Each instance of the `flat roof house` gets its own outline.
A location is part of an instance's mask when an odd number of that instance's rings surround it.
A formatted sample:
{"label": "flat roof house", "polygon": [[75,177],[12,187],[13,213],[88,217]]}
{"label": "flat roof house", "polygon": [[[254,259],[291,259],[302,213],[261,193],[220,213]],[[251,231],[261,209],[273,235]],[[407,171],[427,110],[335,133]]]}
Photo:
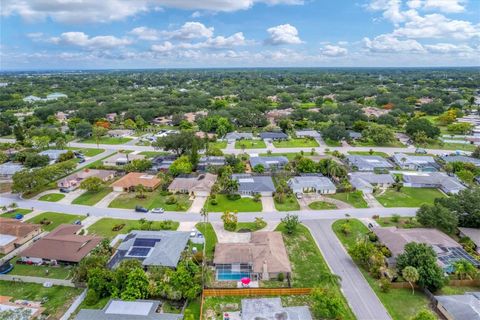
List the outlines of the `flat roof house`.
{"label": "flat roof house", "polygon": [[470,163],[476,166],[476,167],[480,167],[480,159],[475,158],[461,155],[449,155],[445,156],[442,156],[441,159],[447,163],[456,162]]}
{"label": "flat roof house", "polygon": [[89,235],[81,235],[75,234],[83,227],[79,225],[74,225],[62,224],[56,228],[44,237],[35,242],[20,253],[22,261],[28,263],[36,263],[51,262],[55,261],[61,263],[78,263],[86,256],[101,242],[102,238],[100,237]]}
{"label": "flat roof house", "polygon": [[303,175],[290,178],[287,183],[294,193],[309,193],[328,194],[332,194],[336,193],[336,187],[329,178],[319,175]]}
{"label": "flat roof house", "polygon": [[217,175],[206,173],[198,176],[176,177],[168,187],[168,191],[175,193],[183,193],[192,194],[196,196],[208,196],[217,178]]}
{"label": "flat roof house", "polygon": [[409,155],[402,153],[395,153],[392,157],[394,161],[400,168],[408,170],[426,171],[430,172],[434,172],[438,171],[438,166],[436,163],[434,158],[430,156],[419,156]]}
{"label": "flat roof house", "polygon": [[258,165],[262,165],[267,172],[273,168],[276,169],[281,169],[285,167],[285,165],[289,162],[287,157],[283,156],[274,156],[270,157],[264,156],[253,156],[249,158],[250,163],[250,167],[254,168]]}
{"label": "flat roof house", "polygon": [[440,312],[446,319],[451,320],[480,320],[480,292],[467,292],[462,295],[456,295],[434,296],[437,301],[437,307]]}
{"label": "flat roof house", "polygon": [[283,307],[282,302],[280,298],[260,298],[256,299],[241,299],[241,320],[256,320],[260,319],[265,320],[276,320],[280,319],[285,320],[312,320],[311,314],[307,306],[301,306]]}
{"label": "flat roof house", "polygon": [[297,130],[295,133],[297,137],[302,138],[308,138],[306,137],[315,138],[321,138],[321,134],[317,131],[315,130],[311,130],[305,129],[307,130]]}
{"label": "flat roof house", "polygon": [[462,190],[467,188],[461,183],[459,179],[454,176],[450,176],[445,173],[441,172],[433,172],[429,173],[404,174],[403,176],[404,186],[408,187],[419,188],[437,188],[441,190],[446,193],[456,194]]}
{"label": "flat roof house", "polygon": [[268,280],[277,277],[281,272],[287,277],[292,271],[290,263],[285,247],[281,232],[260,232],[253,232],[249,243],[217,243],[215,248],[214,259],[214,263],[216,271],[216,278],[219,280],[239,280],[244,277],[248,277],[254,280]]}
{"label": "flat roof house", "polygon": [[350,183],[352,186],[354,188],[365,193],[372,193],[375,186],[383,187],[386,188],[392,186],[395,182],[391,174],[378,174],[371,172],[353,172],[348,174]]}
{"label": "flat roof house", "polygon": [[190,232],[168,231],[146,231],[134,230],[129,233],[118,247],[116,252],[107,264],[109,268],[114,268],[118,266],[122,260],[135,259],[141,261],[144,267],[153,266],[160,266],[176,268],[182,253],[186,248],[190,236]]}
{"label": "flat roof house", "polygon": [[32,239],[38,235],[42,232],[41,225],[29,223],[25,223],[15,219],[5,218],[0,218],[0,253],[5,254],[10,252],[24,244]]}
{"label": "flat roof house", "polygon": [[393,169],[393,165],[389,161],[384,158],[380,156],[368,155],[349,155],[345,157],[349,166],[353,168],[357,168],[358,171],[366,171],[385,170]]}
{"label": "flat roof house", "polygon": [[105,170],[89,169],[87,168],[72,174],[64,178],[60,179],[57,183],[58,188],[70,190],[73,190],[79,187],[81,182],[85,179],[92,177],[96,177],[100,179],[105,182],[110,180],[114,178],[116,171],[112,170]]}
{"label": "flat roof house", "polygon": [[45,150],[38,153],[41,155],[47,155],[51,161],[57,161],[61,154],[68,152],[68,150],[62,150],[52,149],[48,149],[50,150]]}
{"label": "flat roof house", "polygon": [[224,156],[202,156],[199,160],[197,166],[197,170],[200,171],[206,171],[210,168],[216,168],[224,166],[226,162]]}
{"label": "flat roof house", "polygon": [[253,135],[252,133],[242,132],[230,132],[226,134],[225,139],[228,141],[232,141],[241,140],[246,139],[244,140],[249,140],[253,139]]}
{"label": "flat roof house", "polygon": [[179,320],[183,319],[183,314],[160,313],[160,301],[154,300],[146,300],[124,301],[115,299],[111,299],[104,308],[100,310],[96,309],[81,309],[75,318],[75,320]]}
{"label": "flat roof house", "polygon": [[108,158],[103,161],[103,165],[106,166],[122,166],[127,164],[133,161],[134,160],[141,160],[145,159],[145,155],[135,154],[134,154],[117,153]]}
{"label": "flat roof house", "polygon": [[266,139],[269,140],[286,140],[288,139],[288,135],[282,132],[263,132],[259,134],[260,138],[264,140]]}
{"label": "flat roof house", "polygon": [[251,196],[257,194],[264,196],[271,196],[276,190],[271,176],[263,175],[239,174],[233,174],[231,178],[238,181],[238,193],[241,195],[246,195]]}
{"label": "flat roof house", "polygon": [[18,163],[7,162],[7,163],[0,164],[0,178],[7,179],[11,179],[15,173],[20,171],[24,169],[24,166]]}
{"label": "flat roof house", "polygon": [[127,174],[112,184],[113,191],[119,192],[126,191],[133,191],[137,185],[143,185],[146,189],[150,191],[154,190],[161,184],[161,180],[156,177],[156,176],[144,173],[132,172]]}

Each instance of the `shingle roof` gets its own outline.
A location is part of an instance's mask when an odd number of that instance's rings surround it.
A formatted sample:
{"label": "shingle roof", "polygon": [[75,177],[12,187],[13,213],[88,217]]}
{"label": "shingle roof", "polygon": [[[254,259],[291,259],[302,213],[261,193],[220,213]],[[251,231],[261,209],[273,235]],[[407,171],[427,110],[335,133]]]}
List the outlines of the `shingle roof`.
{"label": "shingle roof", "polygon": [[442,156],[442,160],[443,160],[448,163],[453,162],[460,162],[471,163],[478,167],[480,167],[480,159],[478,159],[471,157],[459,155],[451,155],[447,156]]}
{"label": "shingle roof", "polygon": [[24,168],[24,166],[20,164],[16,163],[9,162],[1,164],[0,165],[0,175],[12,175],[19,171],[23,170]]}
{"label": "shingle roof", "polygon": [[370,184],[393,184],[395,181],[392,176],[391,174],[376,174],[372,172],[353,172],[348,174],[350,178],[351,181],[356,180],[362,180]]}
{"label": "shingle roof", "polygon": [[436,296],[435,297],[437,300],[449,314],[453,317],[452,320],[480,320],[480,292],[474,292],[468,293],[468,292],[462,295]]}
{"label": "shingle roof", "polygon": [[297,130],[295,133],[297,137],[312,137],[317,138],[321,137],[321,135],[318,131],[314,130]]}
{"label": "shingle roof", "polygon": [[309,175],[307,176],[297,176],[292,178],[288,180],[288,185],[294,190],[298,190],[306,188],[314,188],[317,190],[336,190],[335,186],[329,178],[321,176],[315,175]]}
{"label": "shingle roof", "polygon": [[468,237],[474,242],[477,247],[480,247],[480,229],[476,228],[467,228],[462,227],[458,228],[464,235]]}
{"label": "shingle roof", "polygon": [[142,185],[148,188],[155,188],[162,182],[155,176],[144,173],[135,172],[131,172],[112,184],[113,187],[131,188],[141,184]]}
{"label": "shingle roof", "polygon": [[217,178],[217,175],[206,173],[198,176],[186,177],[178,177],[174,179],[167,189],[172,190],[187,190],[190,192],[205,191],[209,193]]}
{"label": "shingle roof", "polygon": [[395,153],[393,156],[394,161],[398,164],[401,165],[405,165],[412,164],[420,166],[435,164],[435,161],[433,157],[429,156],[417,156],[409,155],[402,153]]}
{"label": "shingle roof", "polygon": [[46,155],[52,160],[56,160],[60,155],[65,153],[69,151],[67,150],[61,150],[51,149],[49,150],[45,150],[39,153],[41,155]]}
{"label": "shingle roof", "polygon": [[226,134],[225,139],[228,140],[232,140],[249,139],[253,139],[253,135],[252,133],[240,132],[230,132]]}
{"label": "shingle roof", "polygon": [[269,157],[265,156],[259,156],[255,157],[250,157],[250,164],[252,168],[260,164],[261,165],[266,169],[269,169],[271,165],[276,166],[281,166],[286,165],[289,161],[287,160],[289,159],[284,156],[273,156]]}
{"label": "shingle roof", "polygon": [[238,190],[240,193],[245,192],[259,193],[268,192],[275,192],[275,187],[272,180],[271,176],[256,176],[248,174],[233,174],[231,177],[239,182]]}
{"label": "shingle roof", "polygon": [[0,218],[0,234],[13,236],[18,237],[24,237],[32,232],[40,229],[42,225],[30,223],[25,223],[15,219],[5,218]]}
{"label": "shingle roof", "polygon": [[287,139],[288,137],[288,135],[282,132],[261,132],[260,135],[261,139]]}
{"label": "shingle roof", "polygon": [[355,166],[361,170],[368,170],[372,171],[377,168],[391,168],[394,166],[384,158],[379,156],[361,155],[348,155],[346,158],[348,162],[351,166]]}
{"label": "shingle roof", "polygon": [[443,189],[446,192],[457,190],[462,190],[466,188],[456,177],[452,177],[442,172],[431,172],[433,173],[428,173],[408,174],[410,175],[404,174],[403,177],[404,182],[414,184],[437,185],[438,187]]}

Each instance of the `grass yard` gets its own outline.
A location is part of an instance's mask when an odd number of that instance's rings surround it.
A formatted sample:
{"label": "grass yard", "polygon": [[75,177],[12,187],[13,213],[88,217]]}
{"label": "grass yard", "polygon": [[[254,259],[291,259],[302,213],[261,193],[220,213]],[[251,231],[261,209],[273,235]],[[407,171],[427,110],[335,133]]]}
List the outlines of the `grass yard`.
{"label": "grass yard", "polygon": [[380,145],[375,143],[374,142],[369,140],[367,141],[358,140],[356,141],[352,141],[348,143],[353,146],[366,147],[397,147],[401,148],[406,146],[398,140],[385,144]]}
{"label": "grass yard", "polygon": [[[146,197],[142,199],[136,198],[136,192],[126,193],[122,194],[113,200],[108,207],[115,208],[134,209],[136,205],[142,206],[148,209],[159,208],[163,208],[167,211],[186,211],[190,207],[193,202],[189,200],[189,196],[184,194],[172,195],[168,195],[164,196],[158,191],[144,193]],[[169,204],[166,203],[168,198],[175,197],[177,203]]]}
{"label": "grass yard", "polygon": [[18,257],[10,261],[14,266],[13,270],[9,272],[9,275],[31,276],[55,279],[67,279],[71,277],[71,272],[73,269],[73,267],[69,267],[57,266],[53,267],[47,266],[42,266],[23,264],[18,264],[15,262],[21,258]]}
{"label": "grass yard", "polygon": [[51,194],[46,194],[40,197],[38,200],[42,201],[53,202],[57,202],[65,197],[65,194],[57,193],[49,193]]}
{"label": "grass yard", "polygon": [[349,151],[348,154],[353,155],[367,155],[380,156],[385,158],[389,157],[388,154],[387,154],[383,152],[373,151],[372,153],[368,151]]}
{"label": "grass yard", "polygon": [[30,209],[15,209],[10,212],[7,212],[0,215],[0,217],[5,218],[15,218],[16,215],[19,214],[25,215],[32,212],[32,210]]}
{"label": "grass yard", "polygon": [[264,141],[262,140],[240,140],[235,142],[235,149],[242,149],[243,147],[246,149],[259,149],[266,148],[266,145]]}
{"label": "grass yard", "polygon": [[100,190],[95,192],[91,191],[87,191],[76,198],[72,201],[72,204],[85,205],[89,206],[93,206],[110,193],[112,192],[112,188],[107,186],[106,186],[101,189]]}
{"label": "grass yard", "polygon": [[186,319],[189,319],[188,316],[193,316],[189,318],[192,319],[200,319],[201,299],[199,298],[194,299],[196,300],[190,301],[189,301],[184,311],[184,315]]}
{"label": "grass yard", "polygon": [[279,203],[274,197],[274,202],[275,208],[279,211],[296,211],[300,209],[300,205],[299,205],[297,200],[294,195],[289,195],[289,196],[285,198],[284,203]]}
{"label": "grass yard", "polygon": [[83,154],[84,156],[89,157],[93,157],[105,151],[104,149],[90,148],[81,148],[69,147],[65,149],[76,151],[77,151]]}
{"label": "grass yard", "polygon": [[337,209],[337,206],[331,203],[326,202],[322,201],[316,201],[311,203],[307,206],[311,209],[316,210],[326,210]]}
{"label": "grass yard", "polygon": [[342,143],[339,141],[332,140],[327,138],[328,139],[324,139],[325,144],[329,147],[338,147],[342,146]]}
{"label": "grass yard", "polygon": [[476,149],[476,145],[469,144],[454,143],[446,142],[446,143],[439,141],[435,141],[435,142],[424,145],[422,145],[418,146],[423,148],[430,149],[435,149],[452,150],[473,151]]}
{"label": "grass yard", "polygon": [[227,141],[217,141],[213,142],[209,142],[208,144],[209,148],[213,148],[224,149],[227,147]]}
{"label": "grass yard", "polygon": [[211,224],[210,223],[206,223],[200,222],[201,223],[197,223],[195,227],[203,234],[205,239],[206,245],[206,255],[209,260],[213,259],[214,250],[215,246],[218,241],[216,234]]}
{"label": "grass yard", "polygon": [[423,204],[432,204],[436,198],[442,198],[446,196],[437,189],[427,188],[416,188],[404,187],[398,192],[394,189],[387,189],[383,194],[374,196],[384,207],[419,207]]}
{"label": "grass yard", "polygon": [[77,220],[82,220],[86,217],[82,215],[75,215],[67,214],[52,212],[45,212],[36,216],[31,219],[27,220],[27,222],[40,224],[41,220],[47,220],[51,222],[50,224],[42,224],[43,229],[46,231],[51,231],[61,224],[73,224]]}
{"label": "grass yard", "polygon": [[262,211],[262,205],[261,201],[257,202],[254,201],[253,198],[247,197],[243,197],[237,200],[229,200],[226,195],[220,194],[216,195],[217,204],[213,206],[210,202],[210,196],[205,204],[209,212],[222,212],[229,211],[234,212],[232,211],[243,212],[258,212]]}
{"label": "grass yard", "polygon": [[263,221],[263,223],[258,224],[254,222],[238,222],[236,227],[235,232],[253,232],[258,231],[266,227],[266,222]]}
{"label": "grass yard", "polygon": [[291,139],[279,141],[273,141],[273,145],[278,148],[288,148],[305,147],[303,148],[310,147],[318,147],[319,145],[317,141],[313,139],[305,138],[293,138]]}
{"label": "grass yard", "polygon": [[421,227],[421,224],[417,221],[415,217],[381,217],[377,219],[376,220],[376,221],[380,226],[385,227],[389,227],[394,226],[398,228],[412,228]]}
{"label": "grass yard", "polygon": [[[425,295],[420,290],[416,290],[413,296],[411,289],[397,289],[391,288],[389,292],[387,293],[381,291],[377,281],[369,273],[359,266],[359,268],[367,281],[375,292],[378,297],[394,320],[406,320],[410,319],[419,311],[424,308],[428,308],[429,301]],[[335,222],[332,227],[337,236],[347,250],[351,246],[354,244],[359,235],[366,235],[369,231],[368,229],[363,223],[356,219],[349,219],[348,222],[351,230],[350,234],[346,235],[341,231],[341,225],[347,221],[346,219],[342,219]]]}
{"label": "grass yard", "polygon": [[[121,137],[110,137],[104,136],[106,137],[101,137],[98,141],[99,144],[116,145],[123,144],[132,140],[131,138]],[[80,141],[82,143],[97,144],[97,142],[95,138],[87,138],[89,139],[84,139]]]}
{"label": "grass yard", "polygon": [[461,295],[467,292],[478,292],[480,287],[476,287],[472,286],[473,287],[464,286],[466,287],[449,286],[448,285],[443,287],[440,291],[435,293],[437,295]]}
{"label": "grass yard", "polygon": [[[118,219],[110,218],[102,218],[88,228],[88,233],[98,235],[103,237],[112,238],[119,234],[124,234],[129,232],[132,230],[142,230],[142,223],[137,220]],[[179,223],[171,221],[153,221],[150,230],[177,230]],[[113,226],[125,224],[122,229],[116,231],[112,230]]]}
{"label": "grass yard", "polygon": [[367,208],[368,206],[366,202],[363,198],[362,193],[361,191],[353,191],[355,192],[343,193],[338,193],[330,195],[327,195],[328,197],[342,201],[351,205],[356,208]]}
{"label": "grass yard", "polygon": [[0,295],[6,296],[10,296],[15,300],[19,299],[22,300],[41,301],[45,298],[46,301],[43,305],[46,309],[44,313],[50,315],[49,319],[60,319],[61,317],[68,308],[74,299],[80,294],[83,289],[60,286],[54,286],[50,288],[46,288],[41,284],[20,282],[0,281]]}

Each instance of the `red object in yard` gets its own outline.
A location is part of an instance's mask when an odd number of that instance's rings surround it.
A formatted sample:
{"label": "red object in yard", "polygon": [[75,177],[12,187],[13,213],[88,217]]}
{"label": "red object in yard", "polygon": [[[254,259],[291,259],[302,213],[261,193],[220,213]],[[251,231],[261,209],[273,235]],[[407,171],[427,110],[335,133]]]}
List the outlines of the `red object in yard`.
{"label": "red object in yard", "polygon": [[242,284],[247,285],[251,282],[251,279],[249,278],[245,278],[247,277],[241,279]]}

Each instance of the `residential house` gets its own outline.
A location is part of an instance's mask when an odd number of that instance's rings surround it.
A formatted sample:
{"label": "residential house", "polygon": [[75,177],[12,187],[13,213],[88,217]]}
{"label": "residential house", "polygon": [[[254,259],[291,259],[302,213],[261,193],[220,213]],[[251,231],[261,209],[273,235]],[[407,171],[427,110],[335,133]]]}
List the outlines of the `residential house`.
{"label": "residential house", "polygon": [[299,138],[312,138],[316,139],[321,138],[321,134],[318,131],[314,130],[304,129],[306,130],[297,130],[295,133],[295,135]]}
{"label": "residential house", "polygon": [[217,280],[239,280],[244,277],[248,277],[253,280],[263,280],[276,279],[280,273],[288,277],[292,270],[282,237],[281,232],[264,232],[260,231],[251,233],[250,243],[217,243],[215,247],[213,264],[214,263]]}
{"label": "residential house", "polygon": [[416,103],[417,106],[431,103],[434,101],[433,98],[427,97],[422,97],[418,99]]}
{"label": "residential house", "polygon": [[265,320],[311,320],[313,319],[309,309],[307,306],[299,306],[283,307],[281,298],[258,298],[254,299],[241,299],[241,311],[238,317],[233,318],[231,319],[252,320],[256,320],[260,319]]}
{"label": "residential house", "polygon": [[226,134],[225,139],[228,141],[232,141],[241,140],[246,139],[244,140],[249,140],[253,139],[253,135],[252,133],[244,132],[230,132]]}
{"label": "residential house", "polygon": [[461,295],[453,295],[435,296],[437,303],[437,308],[446,320],[480,320],[480,292],[467,292]]}
{"label": "residential house", "polygon": [[68,119],[68,115],[65,113],[60,111],[56,113],[55,116],[58,121],[63,122],[67,120]]}
{"label": "residential house", "polygon": [[262,165],[265,170],[265,171],[269,171],[277,169],[283,169],[288,163],[289,162],[287,157],[283,156],[251,156],[249,160],[251,168],[255,168],[258,165]]}
{"label": "residential house", "polygon": [[391,111],[387,109],[383,109],[372,107],[365,107],[361,109],[364,113],[366,115],[369,117],[379,117],[387,114]]}
{"label": "residential house", "polygon": [[462,237],[467,237],[471,240],[472,240],[476,247],[476,251],[480,254],[480,229],[476,228],[471,228],[459,227],[460,235]]}
{"label": "residential house", "polygon": [[116,129],[112,130],[109,130],[107,133],[108,136],[113,137],[126,137],[131,136],[134,134],[133,130],[123,129]]}
{"label": "residential house", "polygon": [[270,123],[271,124],[275,125],[277,120],[281,119],[279,118],[284,118],[289,116],[293,111],[293,109],[292,108],[288,108],[286,109],[279,109],[271,110],[266,113],[266,117],[267,119]]}
{"label": "residential house", "polygon": [[430,156],[421,156],[409,155],[402,153],[395,153],[392,158],[397,165],[401,168],[405,170],[414,170],[419,171],[434,172],[438,171],[438,166],[436,163],[434,158]]}
{"label": "residential house", "polygon": [[33,103],[33,102],[42,101],[43,99],[39,97],[32,95],[30,95],[24,98],[23,99],[24,102]]}
{"label": "residential house", "polygon": [[214,133],[210,133],[202,131],[197,131],[196,133],[195,131],[195,136],[202,139],[209,138],[207,139],[212,140],[216,138],[218,136]]}
{"label": "residential house", "polygon": [[477,267],[480,267],[480,262],[471,257],[463,248],[463,247],[451,238],[437,229],[423,228],[415,228],[405,229],[394,227],[378,227],[373,229],[373,231],[377,236],[380,242],[388,248],[392,254],[392,259],[390,259],[389,264],[394,264],[397,257],[404,252],[405,245],[412,242],[423,243],[431,246],[437,254],[437,263],[442,267],[445,272],[453,272],[453,265],[457,260],[465,259],[469,261]]}
{"label": "residential house", "polygon": [[359,140],[363,138],[362,133],[353,131],[348,131],[348,133],[349,139],[354,140]]}
{"label": "residential house", "polygon": [[272,196],[275,191],[276,190],[271,176],[263,175],[239,174],[233,174],[231,179],[238,181],[238,194],[246,196],[252,196],[256,194],[260,194],[262,196]]}
{"label": "residential house", "polygon": [[122,166],[127,164],[133,161],[134,160],[142,160],[146,158],[145,155],[135,154],[117,153],[108,158],[103,161],[103,165],[111,167],[116,166]]}
{"label": "residential house", "polygon": [[321,175],[317,174],[318,175],[304,175],[293,177],[288,180],[288,185],[292,190],[296,194],[310,193],[325,194],[332,194],[336,193],[336,188],[330,179]]}
{"label": "residential house", "polygon": [[441,159],[447,163],[458,162],[466,163],[470,163],[476,166],[476,167],[480,167],[480,159],[475,158],[461,155],[448,155],[446,156],[442,156]]}
{"label": "residential house", "polygon": [[6,317],[5,320],[12,319],[19,319],[26,320],[41,319],[41,316],[45,310],[45,307],[42,307],[43,302],[39,301],[32,301],[22,300],[16,299],[10,296],[0,296],[0,312],[11,310],[23,309],[26,314],[25,310],[29,310],[29,314],[24,317],[19,318],[15,317]]}
{"label": "residential house", "polygon": [[37,224],[29,223],[24,223],[20,221],[15,219],[5,218],[0,218],[0,254],[7,254],[17,248],[29,241],[38,235],[42,232],[41,225]]}
{"label": "residential house", "polygon": [[157,300],[145,300],[125,301],[117,299],[111,299],[103,309],[81,309],[75,318],[75,320],[179,320],[183,319],[183,314],[174,314],[161,312],[161,302]]}
{"label": "residential house", "polygon": [[47,155],[51,161],[55,162],[56,161],[59,159],[60,155],[68,152],[68,150],[62,150],[52,149],[48,149],[50,150],[46,150],[39,152],[39,155]]}
{"label": "residential house", "polygon": [[185,120],[186,120],[191,123],[195,122],[199,117],[204,117],[208,115],[208,111],[202,110],[203,111],[191,112],[185,113],[184,116]]}
{"label": "residential house", "polygon": [[117,117],[117,113],[109,113],[105,115],[106,120],[110,122],[114,122],[115,121]]}
{"label": "residential house", "polygon": [[272,140],[277,141],[282,140],[286,140],[288,139],[288,135],[280,131],[276,132],[261,132],[259,135],[261,139],[266,140]]}
{"label": "residential house", "polygon": [[168,117],[157,117],[152,120],[152,123],[155,125],[169,126],[172,125],[172,117],[170,116]]}
{"label": "residential house", "polygon": [[72,191],[79,187],[81,182],[85,179],[92,177],[96,177],[100,179],[104,182],[106,182],[114,178],[116,171],[112,170],[105,170],[89,169],[87,168],[72,174],[64,178],[60,179],[57,183],[59,189]]}
{"label": "residential house", "polygon": [[197,196],[208,196],[217,178],[217,175],[207,173],[196,176],[176,177],[168,187],[168,191],[175,193],[185,193]]}
{"label": "residential house", "polygon": [[345,157],[347,163],[350,167],[359,171],[366,171],[385,170],[393,169],[393,165],[386,159],[380,156],[370,155],[349,155]]}
{"label": "residential house", "polygon": [[3,179],[11,179],[15,173],[20,171],[24,169],[25,168],[22,164],[10,162],[5,162],[7,163],[0,164],[0,178]]}
{"label": "residential house", "polygon": [[352,186],[354,188],[365,193],[373,193],[375,186],[386,188],[391,187],[395,182],[391,174],[376,174],[372,172],[353,172],[348,174],[350,183]]}
{"label": "residential house", "polygon": [[101,242],[102,238],[91,235],[77,235],[82,227],[81,225],[74,225],[62,224],[48,234],[31,245],[20,253],[21,260],[26,263],[32,263],[36,264],[47,263],[53,263],[74,264],[79,262],[86,256]]}
{"label": "residential house", "polygon": [[141,261],[143,267],[158,266],[176,268],[182,253],[186,248],[190,236],[190,232],[168,231],[146,231],[134,230],[127,234],[118,247],[115,253],[111,259],[107,264],[109,268],[115,268],[124,260],[133,259]]}
{"label": "residential house", "polygon": [[197,166],[197,171],[206,171],[210,168],[216,168],[224,166],[226,162],[224,156],[202,156],[199,160]]}
{"label": "residential house", "polygon": [[165,172],[169,170],[169,169],[172,164],[178,157],[177,155],[161,155],[152,159],[152,169],[156,171],[161,171]]}
{"label": "residential house", "polygon": [[441,190],[446,193],[456,194],[462,190],[467,188],[461,183],[459,179],[454,176],[450,176],[445,173],[441,172],[432,172],[428,173],[403,174],[404,187],[423,188],[437,188]]}
{"label": "residential house", "polygon": [[136,172],[130,172],[112,184],[113,191],[117,192],[130,191],[134,191],[136,186],[143,185],[148,191],[152,191],[156,189],[161,184],[161,180],[156,177],[156,176],[144,173]]}

